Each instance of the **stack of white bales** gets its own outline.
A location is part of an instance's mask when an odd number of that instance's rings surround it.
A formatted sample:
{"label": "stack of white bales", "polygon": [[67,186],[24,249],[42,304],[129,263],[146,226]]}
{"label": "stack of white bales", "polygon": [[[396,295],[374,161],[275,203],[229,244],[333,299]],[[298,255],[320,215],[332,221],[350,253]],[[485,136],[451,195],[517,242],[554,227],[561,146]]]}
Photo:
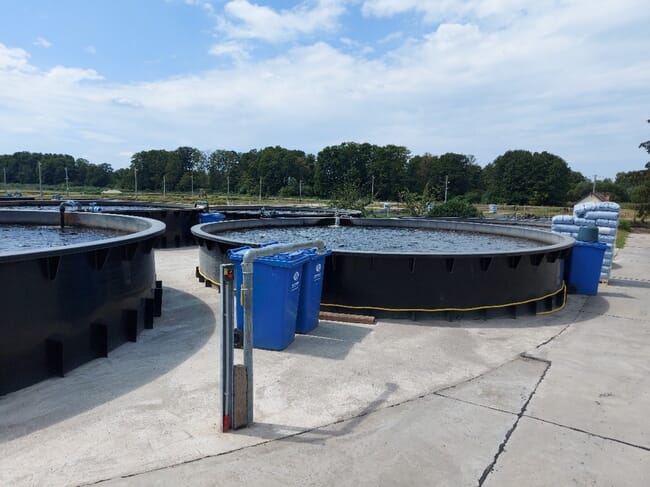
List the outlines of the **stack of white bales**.
{"label": "stack of white bales", "polygon": [[598,241],[604,243],[608,246],[604,256],[600,277],[601,280],[608,280],[610,275],[613,255],[616,239],[616,235],[620,213],[620,206],[614,202],[605,201],[597,203],[585,203],[574,206],[573,215],[557,215],[552,218],[552,231],[559,233],[566,234],[576,239],[581,226],[598,227]]}

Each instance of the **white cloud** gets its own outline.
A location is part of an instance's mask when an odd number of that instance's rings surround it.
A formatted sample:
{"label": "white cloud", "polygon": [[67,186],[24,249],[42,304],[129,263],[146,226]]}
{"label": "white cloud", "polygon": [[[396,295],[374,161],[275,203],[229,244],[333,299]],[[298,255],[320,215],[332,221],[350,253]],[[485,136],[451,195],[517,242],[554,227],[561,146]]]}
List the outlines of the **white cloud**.
{"label": "white cloud", "polygon": [[291,9],[277,10],[267,6],[252,3],[247,0],[230,0],[224,7],[225,16],[219,17],[217,29],[231,39],[255,39],[273,43],[286,41],[317,32],[335,30],[338,25],[338,18],[345,10],[342,0],[317,0],[313,2],[305,2]]}
{"label": "white cloud", "polygon": [[90,130],[80,130],[78,133],[85,139],[98,142],[114,144],[124,142],[124,140],[118,137],[109,134],[103,133],[98,132]]}
{"label": "white cloud", "polygon": [[366,16],[388,17],[413,11],[424,15],[424,20],[430,22],[455,22],[470,18],[484,18],[492,16],[524,15],[528,9],[537,8],[541,6],[546,10],[553,4],[561,3],[557,0],[538,0],[534,2],[527,0],[363,0],[362,11]]}
{"label": "white cloud", "polygon": [[27,70],[32,69],[28,63],[29,55],[25,50],[18,48],[9,48],[0,42],[0,70]]}
{"label": "white cloud", "polygon": [[34,45],[45,48],[50,48],[52,45],[52,43],[46,39],[42,37],[38,37],[33,43]]}
{"label": "white cloud", "polygon": [[216,44],[214,44],[209,50],[209,54],[216,56],[228,56],[237,62],[241,62],[250,58],[250,54],[248,49],[243,43],[232,41]]}
{"label": "white cloud", "polygon": [[124,97],[118,97],[112,99],[112,103],[116,105],[116,106],[120,106],[130,108],[140,108],[143,106],[142,105],[139,101],[132,99]]}
{"label": "white cloud", "polygon": [[[204,10],[208,15],[213,16],[215,15],[215,11],[213,5],[209,1],[201,0],[183,0],[186,5],[196,6]],[[168,1],[170,0],[165,0]]]}
{"label": "white cloud", "polygon": [[45,74],[46,77],[56,81],[56,82],[72,84],[85,80],[94,81],[103,79],[104,78],[92,69],[70,68],[62,66],[55,66]]}

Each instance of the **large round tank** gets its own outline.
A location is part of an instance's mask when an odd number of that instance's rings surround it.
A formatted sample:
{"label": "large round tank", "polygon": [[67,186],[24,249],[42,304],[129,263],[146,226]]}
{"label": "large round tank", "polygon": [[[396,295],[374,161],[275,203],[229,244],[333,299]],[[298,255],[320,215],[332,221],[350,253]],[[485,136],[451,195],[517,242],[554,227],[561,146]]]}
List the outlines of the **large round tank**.
{"label": "large round tank", "polygon": [[[441,316],[449,320],[472,314],[482,317],[538,313],[557,310],[564,305],[566,294],[564,282],[564,262],[574,243],[573,239],[537,229],[452,221],[417,219],[340,219],[340,226],[353,226],[393,228],[416,228],[460,232],[472,232],[492,236],[496,239],[502,236],[528,240],[531,246],[517,249],[490,249],[460,253],[451,248],[434,252],[421,252],[406,248],[395,251],[375,251],[370,238],[366,250],[333,249],[326,261],[321,309],[338,312],[368,314],[380,317],[397,317],[413,319]],[[219,282],[219,265],[228,262],[227,250],[245,244],[257,246],[262,242],[227,239],[225,232],[248,228],[287,226],[329,226],[336,222],[331,218],[284,219],[237,221],[196,225],[192,230],[199,244],[199,276],[213,282]]]}
{"label": "large round tank", "polygon": [[[153,243],[165,230],[164,223],[151,219],[117,215],[65,212],[65,228],[87,228],[116,230],[123,235],[104,239],[49,248],[13,249],[0,252],[0,359],[0,394],[16,390],[52,376],[62,376],[69,370],[95,358],[107,356],[108,352],[127,341],[135,341],[142,329],[153,327],[153,317],[161,314],[162,284],[156,280]],[[0,226],[18,225],[33,226],[39,225],[60,226],[60,212],[28,211],[0,211]]]}
{"label": "large round tank", "polygon": [[[107,213],[137,216],[159,220],[165,224],[165,231],[154,243],[155,248],[171,248],[195,245],[194,239],[190,228],[199,222],[199,214],[204,210],[188,205],[169,203],[155,203],[132,201],[110,200],[75,200],[70,202],[72,207],[77,206],[80,211],[90,213]],[[13,210],[36,211],[58,211],[61,204],[66,202],[59,200],[36,200],[32,201],[0,201],[0,210],[8,209]]]}

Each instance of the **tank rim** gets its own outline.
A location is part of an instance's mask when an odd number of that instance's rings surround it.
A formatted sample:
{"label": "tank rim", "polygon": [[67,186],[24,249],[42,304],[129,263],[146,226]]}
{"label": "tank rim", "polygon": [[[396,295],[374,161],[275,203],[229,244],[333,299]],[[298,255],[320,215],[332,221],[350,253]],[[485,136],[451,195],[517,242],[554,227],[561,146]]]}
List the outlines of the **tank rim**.
{"label": "tank rim", "polygon": [[[537,242],[543,245],[524,249],[510,250],[493,250],[482,252],[432,252],[353,250],[331,249],[334,255],[367,255],[391,257],[407,256],[418,257],[428,256],[457,258],[468,257],[525,255],[561,251],[572,248],[576,241],[571,237],[535,228],[510,226],[499,224],[491,224],[462,221],[418,219],[349,218],[341,221],[342,225],[374,227],[405,228],[422,228],[463,231],[514,237]],[[192,227],[192,234],[199,238],[227,244],[250,245],[251,241],[244,241],[225,238],[209,231],[221,228],[229,230],[239,228],[243,229],[252,227],[293,226],[312,226],[321,224],[325,221],[334,221],[331,217],[317,218],[287,218],[236,220],[222,222],[198,224]],[[280,221],[283,225],[273,225],[273,221]]]}

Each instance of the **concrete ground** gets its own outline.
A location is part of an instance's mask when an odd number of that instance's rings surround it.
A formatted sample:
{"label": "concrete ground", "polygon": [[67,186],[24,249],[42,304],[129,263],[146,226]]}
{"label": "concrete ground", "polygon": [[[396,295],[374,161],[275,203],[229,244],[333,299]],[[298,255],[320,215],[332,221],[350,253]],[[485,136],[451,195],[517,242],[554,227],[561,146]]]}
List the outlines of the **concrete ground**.
{"label": "concrete ground", "polygon": [[0,397],[0,485],[240,485],[396,485],[507,486],[605,485],[648,486],[650,479],[650,235],[632,234],[626,247],[617,255],[609,285],[600,285],[598,297],[570,296],[565,309],[552,315],[485,321],[436,322],[381,321],[374,325],[323,322],[311,335],[299,336],[284,352],[255,351],[255,422],[252,427],[225,434],[220,431],[219,293],[195,280],[196,248],[157,251],[157,271],[165,286],[163,316],[134,343],[124,344],[105,359],[96,360],[58,378]]}

